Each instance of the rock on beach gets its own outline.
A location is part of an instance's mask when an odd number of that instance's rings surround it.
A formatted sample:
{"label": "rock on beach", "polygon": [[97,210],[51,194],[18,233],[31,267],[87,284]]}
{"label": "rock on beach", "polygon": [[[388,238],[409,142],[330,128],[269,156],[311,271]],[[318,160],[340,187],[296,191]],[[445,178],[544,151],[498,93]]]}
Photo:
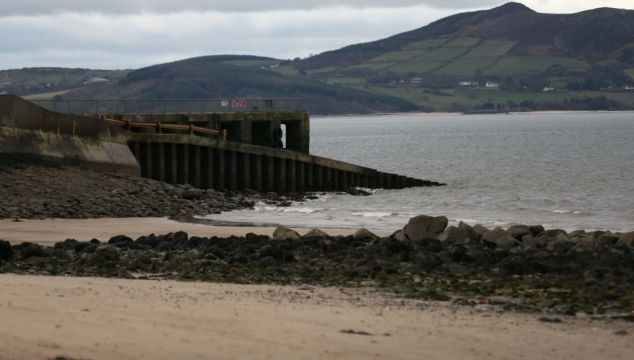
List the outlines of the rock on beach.
{"label": "rock on beach", "polygon": [[425,215],[419,215],[409,220],[407,224],[403,229],[405,237],[409,240],[418,241],[435,238],[444,231],[448,224],[448,219],[443,216],[434,217]]}

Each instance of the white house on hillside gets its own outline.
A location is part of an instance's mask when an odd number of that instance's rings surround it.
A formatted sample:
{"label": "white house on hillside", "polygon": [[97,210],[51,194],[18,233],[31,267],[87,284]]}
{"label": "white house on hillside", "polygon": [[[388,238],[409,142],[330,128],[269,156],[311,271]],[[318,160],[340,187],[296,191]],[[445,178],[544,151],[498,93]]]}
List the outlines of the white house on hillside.
{"label": "white house on hillside", "polygon": [[459,81],[458,85],[460,86],[467,87],[474,87],[479,86],[479,82],[475,81]]}

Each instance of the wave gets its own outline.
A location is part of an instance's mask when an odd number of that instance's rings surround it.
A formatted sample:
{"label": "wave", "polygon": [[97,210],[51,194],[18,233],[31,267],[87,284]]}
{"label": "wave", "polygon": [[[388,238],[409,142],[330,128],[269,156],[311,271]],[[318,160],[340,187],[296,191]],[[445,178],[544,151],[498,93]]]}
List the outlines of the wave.
{"label": "wave", "polygon": [[351,213],[352,216],[369,217],[378,218],[394,216],[398,215],[396,213],[388,212],[355,212]]}
{"label": "wave", "polygon": [[324,210],[323,208],[319,208],[301,207],[289,207],[287,208],[281,208],[282,213],[283,212],[290,213],[288,212],[295,213],[299,213],[310,214]]}
{"label": "wave", "polygon": [[258,203],[254,206],[253,211],[258,212],[274,212],[281,213],[279,212],[288,213],[297,213],[310,214],[324,210],[324,208],[300,207],[296,206],[284,207],[270,205],[263,203]]}
{"label": "wave", "polygon": [[583,215],[590,215],[593,213],[582,211],[577,211],[561,209],[557,209],[552,211],[552,212],[558,214],[564,214]]}

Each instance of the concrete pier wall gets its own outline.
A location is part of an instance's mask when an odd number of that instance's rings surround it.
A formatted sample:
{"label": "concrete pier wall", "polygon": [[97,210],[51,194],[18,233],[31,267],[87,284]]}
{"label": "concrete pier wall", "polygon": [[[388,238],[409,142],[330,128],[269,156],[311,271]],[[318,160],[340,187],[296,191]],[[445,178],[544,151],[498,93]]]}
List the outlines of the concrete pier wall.
{"label": "concrete pier wall", "polygon": [[[135,122],[140,122],[170,124],[191,124],[216,130],[226,130],[230,141],[275,148],[279,148],[277,143],[279,130],[283,124],[286,129],[286,149],[305,153],[309,153],[310,143],[310,128],[309,115],[305,112],[296,112],[251,112],[200,114],[112,114],[106,116],[114,119]],[[150,133],[154,131],[147,129],[143,132]]]}
{"label": "concrete pier wall", "polygon": [[380,172],[374,169],[302,153],[214,139],[173,134],[138,134],[131,134],[129,140],[130,148],[140,163],[143,176],[172,183],[187,184],[203,188],[287,192],[317,190],[342,190],[352,187],[370,187],[394,189],[425,185],[424,181],[397,175]]}
{"label": "concrete pier wall", "polygon": [[127,143],[127,135],[121,128],[109,126],[99,119],[51,112],[18,97],[9,95],[0,95],[0,154],[6,157],[33,158],[58,163],[64,163],[135,174],[140,174],[140,167],[135,158],[129,150]]}
{"label": "concrete pier wall", "polygon": [[[287,192],[302,191],[344,190],[351,187],[387,188],[392,189],[432,184],[426,181],[380,172],[373,169],[308,154],[308,115],[304,113],[279,113],[201,114],[186,118],[186,122],[198,124],[216,122],[214,129],[231,128],[236,141],[179,133],[157,133],[151,128],[141,132],[130,132],[117,125],[110,125],[103,119],[51,112],[15,96],[0,95],[0,155],[13,157],[32,156],[42,159],[130,173],[174,184],[188,184],[201,188]],[[286,123],[289,149],[281,149],[262,145],[257,143],[272,140],[273,130],[262,135],[259,131],[273,129]],[[168,115],[136,116],[126,115],[122,120],[152,122],[152,121],[177,123],[185,118],[176,119]]]}

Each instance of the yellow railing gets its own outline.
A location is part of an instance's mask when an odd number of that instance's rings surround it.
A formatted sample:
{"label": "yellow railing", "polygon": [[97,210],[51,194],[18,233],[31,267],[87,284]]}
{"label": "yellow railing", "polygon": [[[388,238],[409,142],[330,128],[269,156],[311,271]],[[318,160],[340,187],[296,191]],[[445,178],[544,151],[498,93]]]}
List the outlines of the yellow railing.
{"label": "yellow railing", "polygon": [[120,120],[108,118],[104,116],[100,116],[102,120],[109,124],[121,126],[127,130],[138,128],[155,129],[156,133],[158,134],[162,133],[162,130],[171,130],[186,131],[191,135],[195,135],[196,133],[200,133],[218,137],[224,140],[227,140],[227,130],[218,130],[195,126],[192,124],[187,125],[175,124],[164,124],[160,122],[155,123],[137,122],[133,122],[126,120]]}

